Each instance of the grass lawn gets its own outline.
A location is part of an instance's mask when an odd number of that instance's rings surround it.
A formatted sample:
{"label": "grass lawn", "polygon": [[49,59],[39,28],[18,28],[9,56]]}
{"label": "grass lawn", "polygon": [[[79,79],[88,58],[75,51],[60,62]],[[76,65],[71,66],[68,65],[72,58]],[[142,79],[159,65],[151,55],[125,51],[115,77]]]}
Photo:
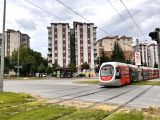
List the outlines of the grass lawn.
{"label": "grass lawn", "polygon": [[97,80],[80,80],[82,81],[77,81],[73,83],[84,84],[97,84],[98,86],[99,81]]}
{"label": "grass lawn", "polygon": [[[2,93],[0,93],[0,120],[58,120],[101,120],[106,117],[109,113],[108,111],[87,109],[89,110],[76,108],[74,107],[62,106],[49,103],[46,102],[48,101],[37,99],[29,95],[25,94],[21,94],[6,92]],[[110,116],[105,120],[159,120],[158,116],[160,115],[160,109],[157,109],[151,108],[149,109],[144,109],[140,111],[137,110],[128,112],[120,112],[116,113],[111,116]]]}
{"label": "grass lawn", "polygon": [[160,85],[160,81],[151,81],[147,80],[149,81],[143,81],[132,83],[132,85]]}

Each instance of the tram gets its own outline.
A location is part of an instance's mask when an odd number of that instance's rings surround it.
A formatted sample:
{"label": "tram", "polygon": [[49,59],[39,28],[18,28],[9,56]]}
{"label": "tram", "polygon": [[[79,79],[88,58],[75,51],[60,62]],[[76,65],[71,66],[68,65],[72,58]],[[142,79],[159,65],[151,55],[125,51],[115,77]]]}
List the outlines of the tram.
{"label": "tram", "polygon": [[136,81],[148,80],[153,79],[159,78],[159,72],[158,68],[141,67],[137,67],[136,65],[132,65],[124,63],[116,62],[106,62],[101,65],[99,72],[99,77],[100,85],[105,86],[122,86],[130,84]]}

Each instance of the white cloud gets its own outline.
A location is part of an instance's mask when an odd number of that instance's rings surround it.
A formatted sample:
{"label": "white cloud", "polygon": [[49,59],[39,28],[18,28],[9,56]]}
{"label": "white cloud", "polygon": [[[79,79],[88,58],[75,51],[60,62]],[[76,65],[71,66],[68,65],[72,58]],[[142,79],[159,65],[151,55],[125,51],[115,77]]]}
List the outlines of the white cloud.
{"label": "white cloud", "polygon": [[[48,39],[47,32],[47,26],[52,22],[67,22],[71,23],[76,20],[76,21],[87,22],[83,19],[66,8],[55,0],[27,0],[54,14],[63,19],[64,21],[60,20],[52,15],[48,14],[45,12],[22,0],[23,1],[17,0],[7,0],[7,15],[6,29],[13,29],[22,31],[23,33],[27,33],[31,38],[31,48],[38,51],[43,53],[43,56],[46,56],[47,52]],[[81,14],[86,18],[97,25],[104,29],[108,32],[114,35],[118,34],[119,35],[133,36],[135,40],[138,36],[133,34],[133,33],[120,17],[108,2],[108,0],[60,0]],[[160,5],[160,0],[123,0],[127,7],[130,11],[139,26],[149,40],[148,33],[154,30],[155,27],[159,27],[160,19],[160,10],[159,3]],[[116,8],[126,20],[126,21],[132,28],[136,33],[140,34],[137,29],[133,22],[130,18],[120,0],[110,0]],[[104,36],[108,36],[104,32],[97,28],[97,35],[99,39]],[[1,16],[2,16],[3,12],[3,1],[0,1],[0,12]],[[140,41],[144,39],[143,37],[139,37]],[[0,16],[0,20],[2,24],[2,17]],[[2,29],[1,24],[0,29]]]}

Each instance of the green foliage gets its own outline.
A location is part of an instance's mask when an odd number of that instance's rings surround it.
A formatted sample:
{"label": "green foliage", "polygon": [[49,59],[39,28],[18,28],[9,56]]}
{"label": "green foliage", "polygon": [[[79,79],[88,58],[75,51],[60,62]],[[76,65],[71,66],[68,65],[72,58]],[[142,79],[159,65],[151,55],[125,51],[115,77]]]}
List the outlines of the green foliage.
{"label": "green foliage", "polygon": [[98,57],[97,60],[97,64],[101,64],[100,65],[105,62],[109,62],[110,60],[108,57],[103,54],[102,57]]}
{"label": "green foliage", "polygon": [[68,68],[73,69],[71,70],[76,71],[76,69],[77,69],[75,64],[71,63],[68,65]]}
{"label": "green foliage", "polygon": [[38,72],[41,73],[46,73],[46,68],[42,62],[39,67],[38,65]]}
{"label": "green foliage", "polygon": [[97,84],[98,86],[99,81],[97,80],[84,80],[80,81],[77,81],[73,83],[84,84]]}
{"label": "green foliage", "polygon": [[55,62],[56,63],[52,64],[52,67],[53,71],[56,71],[57,68],[60,68],[60,65]]}
{"label": "green foliage", "polygon": [[125,62],[125,56],[123,52],[118,43],[119,42],[115,42],[114,46],[114,50],[112,51],[111,60],[111,61],[124,62]]}
{"label": "green foliage", "polygon": [[[21,67],[22,65],[22,68],[20,68],[20,76],[27,76],[32,75],[30,76],[35,76],[35,73],[38,72],[38,65],[39,67],[42,63],[46,68],[48,65],[47,59],[44,59],[41,54],[41,53],[34,51],[32,49],[24,47],[25,46],[20,46],[19,51],[19,62]],[[13,52],[11,57],[11,61],[13,65],[13,66],[17,66],[17,61],[18,51],[16,50],[14,51]],[[18,69],[14,68],[14,71],[17,72],[17,70]]]}
{"label": "green foliage", "polygon": [[12,63],[11,62],[11,58],[8,56],[4,58],[4,73],[6,74],[10,73],[9,72],[13,67]]}
{"label": "green foliage", "polygon": [[128,58],[125,62],[125,63],[130,64],[132,64],[131,60],[128,60]]}
{"label": "green foliage", "polygon": [[141,81],[139,82],[135,82],[131,84],[133,85],[160,85],[160,81]]}
{"label": "green foliage", "polygon": [[74,112],[74,113],[69,115],[65,117],[60,118],[59,120],[102,120],[107,114],[108,116],[108,112],[107,112],[100,110],[81,110],[83,111],[80,110],[76,112]]}
{"label": "green foliage", "polygon": [[48,66],[47,69],[47,74],[52,74],[53,72],[52,67]]}
{"label": "green foliage", "polygon": [[28,95],[24,94],[10,93],[6,92],[0,94],[0,120],[45,120],[56,119],[60,117],[62,117],[71,113],[75,111],[76,109],[72,107],[67,107],[55,105],[48,104],[41,100],[42,101],[38,101],[34,98]]}
{"label": "green foliage", "polygon": [[10,120],[55,120],[59,118],[69,114],[75,111],[75,109],[70,107],[71,108],[67,107],[62,107],[54,105],[49,105],[51,106],[45,106],[38,109],[27,112],[26,112],[19,114],[16,115],[11,118]]}
{"label": "green foliage", "polygon": [[86,70],[90,69],[90,67],[88,63],[86,62],[84,62],[81,66],[81,70],[87,69]]}
{"label": "green foliage", "polygon": [[128,113],[122,112],[121,112],[114,114],[108,118],[104,119],[105,120],[144,120],[144,116],[142,112],[136,111],[134,110]]}
{"label": "green foliage", "polygon": [[139,111],[140,110],[128,110],[126,113],[125,111],[117,112],[108,117],[109,113],[108,111],[87,109],[77,109],[73,107],[62,106],[48,103],[43,100],[38,100],[29,95],[8,92],[4,92],[0,94],[0,120],[58,120],[103,120],[101,119],[108,120],[159,120],[160,109],[151,107],[152,108],[146,108]]}

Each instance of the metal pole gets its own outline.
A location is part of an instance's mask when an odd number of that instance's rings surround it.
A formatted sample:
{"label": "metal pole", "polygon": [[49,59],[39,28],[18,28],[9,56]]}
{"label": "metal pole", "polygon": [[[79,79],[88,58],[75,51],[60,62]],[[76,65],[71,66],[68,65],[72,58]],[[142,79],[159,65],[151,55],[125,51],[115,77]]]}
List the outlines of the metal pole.
{"label": "metal pole", "polygon": [[139,41],[140,40],[136,39],[137,48],[136,51],[139,52]]}
{"label": "metal pole", "polygon": [[158,61],[159,65],[158,63],[159,73],[159,81],[160,79],[160,30],[158,30],[158,40],[157,44],[158,54]]}
{"label": "metal pole", "polygon": [[1,63],[0,76],[0,92],[3,92],[3,85],[4,71],[4,56],[5,52],[4,54],[5,49],[4,51],[5,47],[5,26],[6,12],[6,0],[4,0],[4,7],[3,20],[3,27],[2,32],[3,30],[2,35],[2,40],[1,53]]}
{"label": "metal pole", "polygon": [[18,49],[17,62],[17,78],[19,78],[19,47],[18,45]]}

